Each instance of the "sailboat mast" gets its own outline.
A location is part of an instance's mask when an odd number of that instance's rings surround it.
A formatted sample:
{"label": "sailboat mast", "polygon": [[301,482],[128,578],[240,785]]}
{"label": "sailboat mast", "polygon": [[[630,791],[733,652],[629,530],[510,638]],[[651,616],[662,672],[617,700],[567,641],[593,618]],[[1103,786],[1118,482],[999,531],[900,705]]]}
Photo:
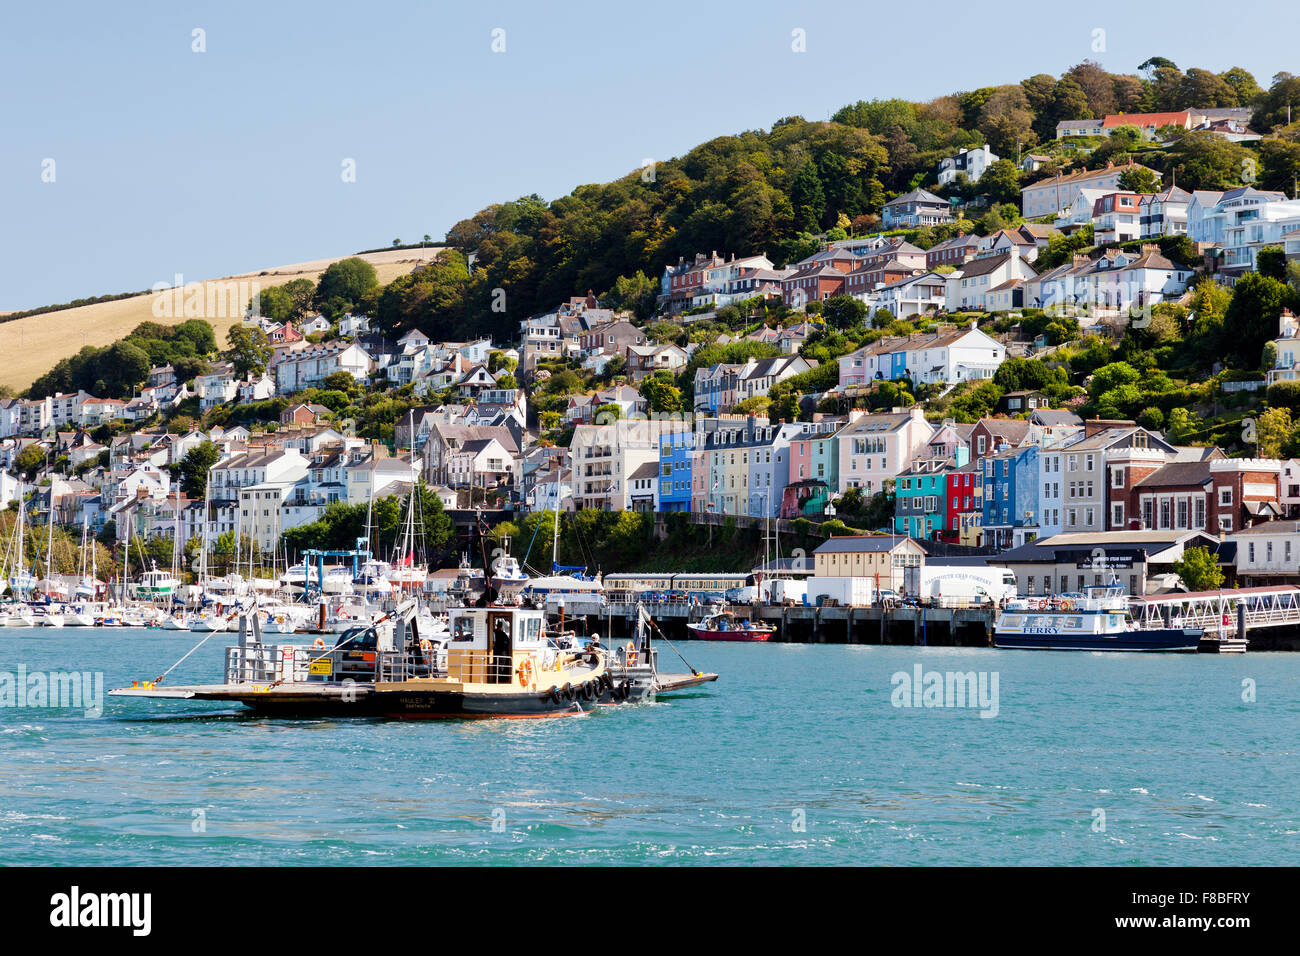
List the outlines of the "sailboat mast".
{"label": "sailboat mast", "polygon": [[54,502],[54,486],[52,481],[49,492],[49,509],[47,521],[47,542],[46,565],[46,593],[48,594],[52,586],[52,554],[53,532]]}
{"label": "sailboat mast", "polygon": [[560,518],[560,488],[558,464],[557,465],[557,475],[555,485],[555,499],[554,504],[555,508],[553,526],[553,541],[551,574],[554,575],[557,570],[558,533]]}

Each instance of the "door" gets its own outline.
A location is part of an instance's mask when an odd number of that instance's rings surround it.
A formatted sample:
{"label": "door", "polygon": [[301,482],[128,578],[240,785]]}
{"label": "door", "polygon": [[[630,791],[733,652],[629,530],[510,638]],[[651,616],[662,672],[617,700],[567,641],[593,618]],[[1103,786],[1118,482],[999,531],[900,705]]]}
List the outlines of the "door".
{"label": "door", "polygon": [[487,679],[488,683],[510,683],[512,663],[512,617],[509,613],[489,614],[489,639],[490,665]]}

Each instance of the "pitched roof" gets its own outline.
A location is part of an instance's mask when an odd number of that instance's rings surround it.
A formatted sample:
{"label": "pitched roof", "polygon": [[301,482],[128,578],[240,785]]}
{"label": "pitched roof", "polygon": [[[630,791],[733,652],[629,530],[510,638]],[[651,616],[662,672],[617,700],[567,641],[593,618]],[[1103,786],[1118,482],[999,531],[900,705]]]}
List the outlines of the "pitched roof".
{"label": "pitched roof", "polygon": [[1135,483],[1135,487],[1149,488],[1194,485],[1203,485],[1213,479],[1207,461],[1177,461],[1165,465]]}
{"label": "pitched roof", "polygon": [[923,202],[948,206],[949,202],[923,189],[917,189],[888,201],[885,206],[913,202]]}
{"label": "pitched roof", "polygon": [[814,554],[839,553],[875,553],[890,552],[901,546],[916,543],[907,535],[864,535],[862,536],[834,536],[815,549]]}

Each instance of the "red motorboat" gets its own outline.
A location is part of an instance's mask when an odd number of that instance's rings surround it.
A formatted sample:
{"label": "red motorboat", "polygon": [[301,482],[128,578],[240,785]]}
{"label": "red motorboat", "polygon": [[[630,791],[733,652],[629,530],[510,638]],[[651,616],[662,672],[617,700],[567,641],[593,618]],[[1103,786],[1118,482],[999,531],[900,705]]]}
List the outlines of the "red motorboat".
{"label": "red motorboat", "polygon": [[718,612],[707,617],[700,622],[688,623],[687,627],[692,637],[703,640],[742,642],[765,642],[770,640],[775,633],[775,628],[768,625],[755,623],[745,619],[737,621],[730,612]]}

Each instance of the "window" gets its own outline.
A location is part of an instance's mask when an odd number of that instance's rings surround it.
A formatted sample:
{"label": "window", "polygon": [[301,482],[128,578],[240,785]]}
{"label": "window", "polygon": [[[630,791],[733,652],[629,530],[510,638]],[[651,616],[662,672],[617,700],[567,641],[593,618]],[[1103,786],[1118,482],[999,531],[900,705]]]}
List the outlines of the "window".
{"label": "window", "polygon": [[1219,503],[1221,507],[1231,507],[1233,502],[1233,491],[1231,487],[1224,487],[1219,489]]}
{"label": "window", "polygon": [[1124,523],[1124,507],[1123,503],[1112,503],[1112,527],[1118,528],[1122,528]]}
{"label": "window", "polygon": [[1124,488],[1124,478],[1125,472],[1123,467],[1117,467],[1112,470],[1112,479],[1111,488]]}

